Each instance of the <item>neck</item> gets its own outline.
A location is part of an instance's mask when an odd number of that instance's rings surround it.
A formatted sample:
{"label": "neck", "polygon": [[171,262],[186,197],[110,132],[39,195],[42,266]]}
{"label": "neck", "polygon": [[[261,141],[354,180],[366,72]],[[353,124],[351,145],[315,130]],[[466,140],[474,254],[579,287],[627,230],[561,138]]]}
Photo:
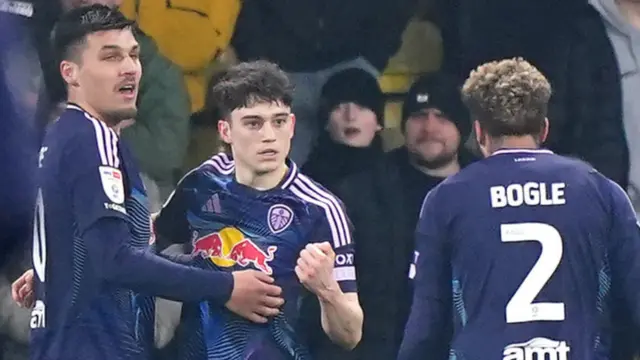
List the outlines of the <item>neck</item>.
{"label": "neck", "polygon": [[456,159],[443,166],[439,167],[435,169],[425,167],[420,165],[413,161],[411,163],[412,166],[421,172],[429,176],[444,178],[448,177],[455,174],[460,170],[460,163]]}
{"label": "neck", "polygon": [[67,99],[67,103],[73,103],[77,105],[87,112],[93,117],[103,122],[108,126],[111,126],[93,107],[86,102],[70,94]]}
{"label": "neck", "polygon": [[636,28],[640,30],[640,2],[631,1],[623,0],[616,0],[616,3],[623,17],[625,17],[630,24]]}
{"label": "neck", "polygon": [[282,181],[288,170],[288,168],[284,162],[278,169],[270,172],[259,174],[247,168],[243,168],[242,166],[238,166],[238,162],[236,161],[235,177],[237,182],[241,184],[252,188],[256,190],[263,191],[269,190],[274,188]]}
{"label": "neck", "polygon": [[538,149],[539,145],[537,141],[531,136],[508,136],[503,138],[491,140],[486,148],[487,153],[491,154],[499,150],[504,148],[519,149]]}

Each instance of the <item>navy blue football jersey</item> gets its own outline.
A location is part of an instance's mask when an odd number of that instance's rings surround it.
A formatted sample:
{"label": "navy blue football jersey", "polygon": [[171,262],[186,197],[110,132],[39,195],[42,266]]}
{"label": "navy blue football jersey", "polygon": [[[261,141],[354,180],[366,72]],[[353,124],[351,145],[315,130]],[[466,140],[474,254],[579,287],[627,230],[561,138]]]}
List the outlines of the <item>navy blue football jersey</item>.
{"label": "navy blue football jersey", "polygon": [[151,223],[145,190],[131,156],[114,131],[75,105],[68,105],[66,111],[48,129],[39,155],[39,185],[35,214],[33,244],[33,267],[35,275],[35,303],[30,324],[32,329],[31,358],[41,360],[132,359],[147,359],[153,343],[154,306],[152,298],[105,283],[97,277],[90,258],[91,252],[82,235],[97,220],[110,217],[123,219],[129,224],[133,248],[145,249],[149,247],[151,236]]}
{"label": "navy blue football jersey", "polygon": [[167,238],[175,242],[188,242],[199,266],[214,271],[259,270],[274,277],[276,284],[282,287],[285,303],[280,314],[265,324],[254,324],[232,313],[225,308],[206,302],[184,304],[181,324],[177,332],[179,352],[177,358],[185,360],[309,359],[303,331],[298,325],[300,318],[299,309],[303,297],[307,296],[294,271],[300,251],[309,243],[330,241],[336,253],[334,275],[344,292],[354,292],[356,288],[354,262],[354,249],[351,237],[350,223],[340,201],[325,189],[298,171],[295,163],[288,161],[289,170],[279,186],[269,191],[259,191],[236,182],[233,159],[223,153],[215,156],[185,176],[155,222],[157,239]]}
{"label": "navy blue football jersey", "polygon": [[[640,233],[634,212],[624,190],[583,162],[556,155],[546,150],[508,150],[504,149],[464,169],[432,190],[425,199],[416,232],[416,263],[410,272],[414,277],[415,296],[399,359],[421,359],[429,353],[432,359],[471,360],[599,360],[612,359],[612,312],[616,306],[627,306],[634,321],[638,320],[640,301]],[[621,304],[613,299],[626,299]]]}

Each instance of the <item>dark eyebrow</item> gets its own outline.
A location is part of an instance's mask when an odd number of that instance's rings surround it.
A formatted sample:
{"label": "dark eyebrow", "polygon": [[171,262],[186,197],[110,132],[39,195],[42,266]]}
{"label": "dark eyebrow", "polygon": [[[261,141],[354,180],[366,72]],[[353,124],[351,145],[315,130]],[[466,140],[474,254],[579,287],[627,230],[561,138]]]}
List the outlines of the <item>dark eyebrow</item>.
{"label": "dark eyebrow", "polygon": [[[257,115],[249,115],[242,117],[241,120],[258,120],[262,121],[266,120],[262,117]],[[289,113],[285,112],[281,112],[272,115],[271,118],[284,117],[290,116],[289,115]]]}
{"label": "dark eyebrow", "polygon": [[[123,48],[117,45],[104,45],[101,49],[101,51],[114,50],[121,51],[125,50]],[[138,51],[139,49],[139,45],[137,44],[133,46],[130,51]]]}
{"label": "dark eyebrow", "polygon": [[265,120],[261,117],[256,115],[249,115],[242,117],[241,120],[261,120],[259,121]]}

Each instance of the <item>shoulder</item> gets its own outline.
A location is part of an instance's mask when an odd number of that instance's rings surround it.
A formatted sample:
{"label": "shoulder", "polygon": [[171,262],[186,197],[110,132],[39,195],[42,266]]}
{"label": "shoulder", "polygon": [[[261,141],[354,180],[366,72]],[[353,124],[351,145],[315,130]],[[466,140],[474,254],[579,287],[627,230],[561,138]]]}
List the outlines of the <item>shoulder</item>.
{"label": "shoulder", "polygon": [[213,156],[198,166],[187,172],[178,183],[178,188],[193,187],[199,181],[206,178],[223,181],[229,180],[232,178],[235,165],[233,159],[225,153],[220,153]]}
{"label": "shoulder", "polygon": [[328,207],[333,208],[343,208],[342,202],[339,198],[326,188],[304,174],[298,173],[288,186],[288,190],[295,196],[304,202],[322,208]]}
{"label": "shoulder", "polygon": [[97,155],[101,164],[107,166],[118,167],[120,162],[119,157],[118,146],[119,138],[117,134],[103,122],[93,117],[79,108],[70,104],[57,120],[49,127],[46,142],[52,145],[52,143],[65,149],[65,153],[70,153],[74,156],[82,154],[84,157]]}
{"label": "shoulder", "polygon": [[316,210],[317,218],[318,223],[324,231],[329,231],[333,240],[334,247],[338,247],[350,244],[352,242],[351,235],[351,224],[346,213],[343,203],[340,199],[324,187],[303,174],[298,173],[286,188],[296,197]]}
{"label": "shoulder", "polygon": [[213,156],[194,169],[196,173],[201,174],[208,174],[212,175],[216,177],[231,177],[234,171],[235,167],[234,160],[227,154],[222,152]]}

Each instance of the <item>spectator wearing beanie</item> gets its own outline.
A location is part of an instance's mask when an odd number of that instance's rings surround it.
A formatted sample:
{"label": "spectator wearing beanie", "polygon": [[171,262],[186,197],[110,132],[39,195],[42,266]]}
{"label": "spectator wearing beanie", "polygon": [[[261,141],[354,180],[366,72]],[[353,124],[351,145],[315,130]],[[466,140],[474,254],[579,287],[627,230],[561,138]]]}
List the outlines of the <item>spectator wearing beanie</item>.
{"label": "spectator wearing beanie", "polygon": [[[412,86],[404,99],[401,126],[407,144],[382,155],[382,159],[367,170],[349,177],[333,190],[343,201],[354,227],[355,261],[359,299],[364,312],[363,338],[349,358],[373,360],[396,359],[412,300],[409,271],[414,249],[414,233],[423,199],[429,191],[447,177],[456,173],[468,162],[466,152],[463,145],[470,132],[471,122],[460,95],[461,81],[442,73],[432,73],[419,78]],[[322,354],[321,359],[347,359],[331,353]]]}
{"label": "spectator wearing beanie", "polygon": [[330,189],[347,176],[367,168],[382,156],[382,143],[379,132],[383,127],[384,96],[375,78],[366,71],[358,69],[349,69],[338,73],[329,79],[322,89],[321,103],[318,113],[321,129],[318,141],[302,171],[306,174],[326,187]]}

